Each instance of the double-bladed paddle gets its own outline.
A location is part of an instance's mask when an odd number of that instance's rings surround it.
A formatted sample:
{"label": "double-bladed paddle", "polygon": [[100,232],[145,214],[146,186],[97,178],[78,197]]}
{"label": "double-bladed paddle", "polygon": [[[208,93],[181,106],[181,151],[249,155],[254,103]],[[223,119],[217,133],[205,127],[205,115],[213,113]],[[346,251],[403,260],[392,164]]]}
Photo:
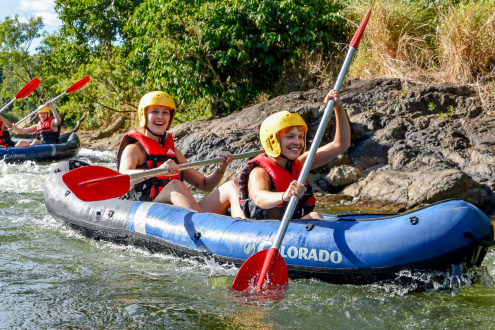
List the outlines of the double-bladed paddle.
{"label": "double-bladed paddle", "polygon": [[[78,90],[88,83],[90,80],[90,78],[91,77],[87,76],[70,86],[67,90],[50,101],[50,102],[54,102],[66,94],[69,93],[73,92]],[[35,113],[44,108],[44,105],[39,107],[28,115],[19,121],[15,124],[16,126],[32,116]]]}
{"label": "double-bladed paddle", "polygon": [[[160,168],[145,171],[133,174],[122,174],[114,170],[105,167],[93,165],[89,165],[72,170],[62,175],[62,179],[67,186],[74,194],[77,197],[83,201],[89,202],[115,198],[125,194],[131,189],[131,181],[135,181],[149,178],[168,173],[168,169]],[[218,157],[212,159],[189,163],[179,165],[179,170],[183,170],[225,162],[225,157]],[[263,152],[263,150],[259,150],[250,152],[232,155],[234,160],[251,157],[253,157]]]}
{"label": "double-bladed paddle", "polygon": [[[239,270],[233,284],[233,289],[240,291],[249,291],[253,289],[257,292],[261,290],[275,290],[278,286],[282,288],[288,284],[288,273],[286,264],[279,252],[280,246],[298,201],[297,196],[292,196],[285,212],[274,242],[271,248],[256,253],[246,260]],[[331,115],[335,100],[331,99],[326,108],[309,152],[297,182],[304,183],[311,168],[315,155],[323,136],[326,127]],[[338,92],[342,86],[343,80],[369,19],[374,4],[374,0],[370,8],[351,41],[348,53],[335,85],[334,89]]]}
{"label": "double-bladed paddle", "polygon": [[1,113],[11,105],[16,99],[20,99],[25,97],[29,95],[33,90],[37,88],[37,87],[40,83],[40,80],[37,78],[35,78],[32,80],[21,89],[16,95],[14,99],[13,99],[6,105],[1,109],[0,108],[0,113]]}

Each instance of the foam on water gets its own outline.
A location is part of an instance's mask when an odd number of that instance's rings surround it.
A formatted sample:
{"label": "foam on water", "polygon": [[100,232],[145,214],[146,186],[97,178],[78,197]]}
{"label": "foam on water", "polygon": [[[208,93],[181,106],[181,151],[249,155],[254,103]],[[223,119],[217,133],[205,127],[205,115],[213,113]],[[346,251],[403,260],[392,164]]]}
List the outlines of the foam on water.
{"label": "foam on water", "polygon": [[114,168],[115,167],[116,154],[116,150],[102,150],[104,151],[81,148],[78,154],[77,159],[90,164],[93,165],[96,163],[101,164],[105,164],[106,166]]}
{"label": "foam on water", "polygon": [[29,161],[19,164],[12,164],[6,163],[2,160],[0,163],[0,191],[5,192],[30,195],[35,194],[39,196],[39,192],[42,192],[45,180],[49,172],[54,165],[52,164],[44,165]]}

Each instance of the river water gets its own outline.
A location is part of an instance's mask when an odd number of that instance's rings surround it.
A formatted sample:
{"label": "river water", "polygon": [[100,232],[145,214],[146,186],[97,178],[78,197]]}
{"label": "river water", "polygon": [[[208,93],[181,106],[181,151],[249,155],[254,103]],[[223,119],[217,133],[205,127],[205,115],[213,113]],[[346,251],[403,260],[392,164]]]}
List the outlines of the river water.
{"label": "river water", "polygon": [[[140,249],[87,239],[67,228],[47,212],[43,199],[43,186],[45,178],[54,165],[29,163],[11,165],[0,162],[0,329],[161,329],[165,328],[210,329],[224,328],[237,329],[396,328],[494,328],[495,302],[495,248],[490,250],[478,275],[468,274],[461,277],[444,276],[440,279],[432,274],[398,274],[398,281],[357,286],[329,284],[311,280],[291,280],[283,299],[257,302],[233,295],[230,289],[236,269],[226,270],[212,262],[201,264],[149,253]],[[77,158],[91,163],[111,167],[116,153],[82,149]]]}

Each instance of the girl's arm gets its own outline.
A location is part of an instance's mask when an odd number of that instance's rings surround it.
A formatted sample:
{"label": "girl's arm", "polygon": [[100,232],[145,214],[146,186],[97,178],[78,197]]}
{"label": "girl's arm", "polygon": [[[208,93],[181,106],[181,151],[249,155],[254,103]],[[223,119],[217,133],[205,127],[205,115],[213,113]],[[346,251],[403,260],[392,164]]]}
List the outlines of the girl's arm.
{"label": "girl's arm", "polygon": [[52,130],[56,131],[56,127],[62,124],[62,120],[60,115],[51,102],[48,102],[44,105],[50,108],[53,113],[55,119],[51,122],[51,125],[53,125]]}
{"label": "girl's arm", "polygon": [[271,209],[284,202],[288,202],[293,195],[297,195],[298,199],[302,197],[306,190],[304,184],[300,183],[296,180],[292,181],[286,191],[282,192],[274,192],[270,190],[271,181],[267,172],[261,167],[255,167],[251,172],[249,176],[248,184],[249,196],[257,206],[263,209]]}
{"label": "girl's arm", "polygon": [[[217,186],[221,179],[227,167],[233,159],[231,153],[223,151],[219,153],[219,157],[224,157],[227,159],[217,167],[212,173],[207,176],[204,175],[195,169],[190,169],[184,170],[184,179],[185,181],[203,191],[211,191]],[[177,149],[176,150],[177,157],[180,164],[184,164],[188,163],[188,162],[184,155]]]}
{"label": "girl's arm", "polygon": [[[331,90],[325,99],[325,104],[331,99],[335,99],[334,109],[335,107],[336,125],[336,130],[335,137],[333,141],[323,146],[318,148],[311,169],[314,169],[323,165],[335,158],[343,152],[350,146],[351,140],[351,133],[349,121],[346,111],[343,107],[342,102],[335,90]],[[303,165],[309,153],[309,152],[306,152],[298,158]]]}
{"label": "girl's arm", "polygon": [[1,130],[2,128],[2,130],[7,128],[11,128],[12,127],[12,123],[7,119],[4,117],[0,115],[0,119],[3,123],[2,127],[0,127]]}
{"label": "girl's arm", "polygon": [[[145,156],[141,149],[138,145],[134,144],[128,144],[122,153],[119,169],[119,172],[123,174],[128,174],[141,173],[147,170],[140,169],[136,169],[139,165],[145,163]],[[179,171],[178,165],[172,160],[169,160],[164,163],[157,168],[165,168],[169,169],[169,175],[176,175]],[[143,181],[148,178],[144,178],[139,180],[134,181],[134,179],[132,184],[136,184]]]}
{"label": "girl's arm", "polygon": [[26,128],[20,128],[13,124],[11,128],[12,129],[18,133],[20,134],[24,134],[35,133],[37,130],[36,125],[34,125],[30,127]]}

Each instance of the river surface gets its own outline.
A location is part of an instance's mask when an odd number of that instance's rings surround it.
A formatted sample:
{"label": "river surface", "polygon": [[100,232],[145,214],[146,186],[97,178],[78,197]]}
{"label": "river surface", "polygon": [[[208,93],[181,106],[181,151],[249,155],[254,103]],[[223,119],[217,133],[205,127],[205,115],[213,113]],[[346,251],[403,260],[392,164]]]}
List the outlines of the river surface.
{"label": "river surface", "polygon": [[[226,270],[214,263],[201,264],[149,253],[141,249],[88,239],[67,228],[47,212],[43,198],[43,184],[53,164],[28,163],[13,165],[0,163],[0,329],[201,329],[271,329],[428,328],[495,328],[495,249],[491,248],[478,275],[467,274],[461,277],[444,277],[441,281],[430,274],[400,274],[400,281],[367,285],[336,285],[310,280],[291,280],[283,299],[254,301],[233,295],[229,289],[237,269]],[[111,167],[116,153],[82,149],[77,158],[91,163]]]}

